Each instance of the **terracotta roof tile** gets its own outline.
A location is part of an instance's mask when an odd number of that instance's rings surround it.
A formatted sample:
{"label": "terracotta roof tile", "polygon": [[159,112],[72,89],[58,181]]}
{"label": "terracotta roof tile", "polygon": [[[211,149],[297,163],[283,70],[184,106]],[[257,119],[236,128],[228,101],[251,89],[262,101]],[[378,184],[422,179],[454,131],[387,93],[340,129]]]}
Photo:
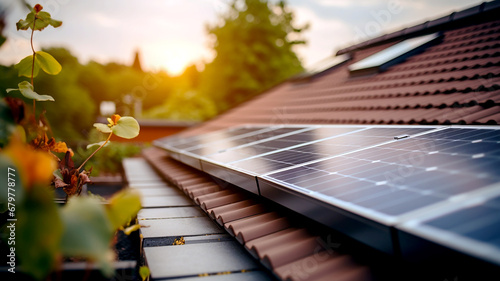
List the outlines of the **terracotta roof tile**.
{"label": "terracotta roof tile", "polygon": [[215,219],[218,223],[222,225],[226,223],[248,217],[266,212],[268,210],[265,206],[261,204],[257,204],[250,200],[247,200],[225,205],[214,209],[207,210],[211,217]]}

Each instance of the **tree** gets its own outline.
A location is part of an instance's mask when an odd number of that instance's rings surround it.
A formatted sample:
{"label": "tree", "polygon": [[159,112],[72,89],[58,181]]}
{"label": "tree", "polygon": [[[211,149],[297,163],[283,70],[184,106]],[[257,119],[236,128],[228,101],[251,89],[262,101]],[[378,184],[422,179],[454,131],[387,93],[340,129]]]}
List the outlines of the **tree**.
{"label": "tree", "polygon": [[201,89],[204,94],[210,96],[218,106],[218,110],[224,110],[241,102],[279,83],[293,75],[303,70],[301,63],[293,49],[294,45],[305,44],[299,35],[309,26],[298,27],[294,26],[294,13],[289,10],[284,1],[272,4],[265,0],[233,0],[229,7],[229,11],[221,16],[221,23],[213,26],[208,26],[208,31],[215,39],[213,46],[214,50],[217,54],[214,60],[206,66],[202,79]]}

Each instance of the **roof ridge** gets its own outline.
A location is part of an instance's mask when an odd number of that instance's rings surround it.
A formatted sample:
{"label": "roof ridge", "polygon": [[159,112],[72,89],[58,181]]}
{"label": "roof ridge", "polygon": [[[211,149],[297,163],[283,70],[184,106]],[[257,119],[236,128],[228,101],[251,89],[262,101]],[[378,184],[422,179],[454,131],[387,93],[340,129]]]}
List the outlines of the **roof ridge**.
{"label": "roof ridge", "polygon": [[460,11],[454,12],[448,15],[432,20],[428,21],[390,33],[379,36],[353,45],[339,50],[336,54],[337,56],[384,43],[393,40],[406,38],[442,30],[445,28],[449,28],[456,27],[468,22],[473,18],[480,17],[487,13],[491,15],[496,11],[500,10],[500,0],[495,0],[490,2],[484,2],[480,4]]}

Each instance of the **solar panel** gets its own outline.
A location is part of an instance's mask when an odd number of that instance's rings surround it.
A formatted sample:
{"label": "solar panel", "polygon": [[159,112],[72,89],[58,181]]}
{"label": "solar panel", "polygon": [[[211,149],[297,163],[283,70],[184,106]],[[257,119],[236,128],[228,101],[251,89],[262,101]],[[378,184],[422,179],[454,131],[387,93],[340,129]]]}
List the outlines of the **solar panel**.
{"label": "solar panel", "polygon": [[[329,157],[343,154],[375,145],[378,145],[388,141],[393,141],[394,137],[419,133],[429,130],[424,128],[363,128],[353,131],[352,128],[327,128],[332,131],[330,137],[308,142],[296,147],[284,150],[270,150],[272,153],[259,157],[253,158],[235,163],[230,163],[230,165],[256,174],[266,174],[270,172]],[[251,148],[256,149],[253,145]]]}
{"label": "solar panel", "polygon": [[277,128],[269,130],[260,131],[255,134],[251,135],[247,135],[234,139],[224,139],[217,141],[213,142],[205,141],[204,145],[195,147],[190,149],[187,149],[190,153],[198,155],[203,156],[209,155],[217,153],[217,155],[224,154],[226,150],[252,143],[259,142],[278,136],[283,136],[292,135],[305,130],[309,130],[312,128],[296,127],[290,128]]}
{"label": "solar panel", "polygon": [[401,246],[402,254],[406,256],[426,254],[422,251],[432,252],[427,248],[415,247],[415,245],[425,245],[425,241],[419,241],[424,239],[460,252],[464,252],[471,255],[495,264],[500,264],[500,188],[488,190],[469,200],[464,199],[447,205],[439,210],[430,214],[406,222],[398,226],[402,240]]}
{"label": "solar panel", "polygon": [[[498,127],[390,126],[332,126],[319,126],[245,127],[228,129],[182,141],[178,139],[162,139],[162,146],[173,153],[181,153],[180,160],[189,164],[191,160],[199,163],[199,169],[240,187],[265,197],[341,231],[382,251],[395,253],[401,246],[397,235],[415,235],[420,238],[431,239],[436,229],[474,240],[498,242],[494,237],[479,233],[484,229],[497,234],[500,214],[489,207],[498,203],[499,199],[495,199],[488,204],[466,209],[442,218],[422,221],[410,226],[404,224],[448,205],[454,206],[455,202],[472,199],[488,190],[500,190],[500,131]],[[460,225],[460,216],[485,217],[486,226],[473,228],[448,226],[454,221]],[[416,229],[434,229],[423,236]],[[399,229],[401,234],[396,234],[393,229]]]}
{"label": "solar panel", "polygon": [[274,139],[256,143],[252,145],[238,148],[213,155],[207,157],[218,162],[227,163],[234,162],[264,154],[274,153],[279,152],[288,148],[295,147],[296,151],[305,151],[308,149],[300,149],[297,147],[303,147],[307,145],[313,145],[319,141],[334,137],[336,137],[358,130],[362,130],[366,128],[324,128],[314,128],[309,130],[298,132],[300,133],[280,137]]}

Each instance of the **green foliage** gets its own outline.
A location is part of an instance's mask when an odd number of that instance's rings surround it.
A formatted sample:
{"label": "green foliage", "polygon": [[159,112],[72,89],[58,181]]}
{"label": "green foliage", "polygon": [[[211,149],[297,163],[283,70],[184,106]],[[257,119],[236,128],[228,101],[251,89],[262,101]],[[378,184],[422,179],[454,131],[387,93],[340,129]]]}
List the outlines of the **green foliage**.
{"label": "green foliage", "polygon": [[35,54],[34,64],[33,61],[33,57],[34,56],[30,55],[21,60],[15,67],[19,72],[19,76],[31,77],[32,73],[35,78],[38,74],[40,69],[41,69],[48,74],[52,75],[56,75],[62,70],[62,66],[59,63],[53,56],[46,52],[42,51],[38,51]]}
{"label": "green foliage", "polygon": [[249,98],[279,83],[302,70],[300,61],[294,52],[293,46],[306,43],[302,40],[295,40],[307,26],[303,27],[296,27],[293,22],[294,16],[282,0],[276,5],[270,3],[266,0],[233,0],[227,13],[223,15],[221,24],[208,27],[208,32],[215,37],[214,49],[217,55],[213,61],[207,65],[202,77],[202,92],[213,99],[218,106],[218,110],[224,110]]}
{"label": "green foliage", "polygon": [[149,118],[156,118],[173,120],[196,121],[202,121],[214,117],[217,113],[217,107],[213,101],[205,96],[194,90],[180,90],[168,97],[163,104],[144,113],[145,116]]}
{"label": "green foliage", "polygon": [[[60,219],[57,206],[53,202],[53,195],[51,191],[44,186],[36,186],[26,193],[25,200],[16,201],[17,209],[16,249],[22,264],[23,270],[31,274],[37,279],[41,279],[47,275],[54,267],[59,249],[59,244],[63,231],[63,223]],[[21,186],[16,187],[21,189]]]}
{"label": "green foliage", "polygon": [[41,101],[54,101],[53,97],[49,95],[40,95],[35,92],[32,84],[26,81],[22,82],[18,84],[19,89],[7,89],[6,92],[9,93],[13,91],[19,91],[24,97],[32,100]]}
{"label": "green foliage", "polygon": [[[68,196],[79,194],[82,185],[89,182],[89,172],[74,168],[72,153],[63,142],[58,142],[50,135],[50,128],[42,114],[37,116],[36,101],[55,100],[50,96],[39,95],[34,90],[34,76],[43,70],[36,83],[38,89],[47,90],[55,84],[60,87],[52,89],[56,94],[61,93],[61,100],[71,94],[65,105],[77,102],[87,93],[75,86],[77,74],[70,71],[62,72],[62,67],[55,58],[43,51],[37,52],[33,49],[33,55],[27,57],[14,67],[20,75],[31,78],[31,83],[23,80],[18,84],[19,88],[5,90],[7,94],[15,90],[20,91],[24,99],[33,100],[33,114],[25,118],[25,103],[19,98],[5,97],[0,105],[0,112],[2,119],[0,130],[2,149],[0,149],[0,168],[6,172],[8,178],[1,177],[2,182],[8,183],[4,194],[0,195],[0,212],[8,211],[9,217],[18,218],[18,222],[9,222],[4,228],[15,227],[16,238],[15,242],[16,254],[20,261],[19,269],[39,280],[45,279],[51,271],[55,270],[62,260],[63,256],[81,258],[98,263],[103,273],[110,278],[114,270],[112,264],[114,257],[111,247],[115,231],[128,225],[141,207],[140,195],[130,190],[124,190],[112,197],[107,206],[96,196],[82,197],[71,197],[68,203],[60,209],[54,202],[54,191],[49,187],[50,183],[65,190]],[[33,34],[35,30],[42,30],[49,25],[59,27],[62,23],[51,18],[50,14],[40,11],[44,8],[37,3],[25,19],[18,22],[17,27],[23,30],[32,29],[31,42],[33,47]],[[137,136],[139,132],[139,125],[132,117],[125,117],[120,121],[120,116],[114,115],[110,120],[110,133],[107,142],[113,133],[121,137],[130,138]],[[71,112],[71,106],[65,106],[64,110],[56,108],[51,111],[66,117],[75,115],[75,120],[69,120],[73,129],[77,120],[82,120],[78,110]],[[61,52],[70,66],[79,65],[69,53]],[[64,159],[56,161],[57,156],[51,152],[64,153]],[[83,112],[93,108],[80,103],[75,107],[82,107]],[[86,159],[84,163],[106,144],[104,143]],[[61,73],[57,78],[50,78],[46,74],[53,75]],[[22,131],[23,134],[15,134],[14,131]],[[29,139],[24,133],[29,131]],[[56,118],[57,122],[64,121]]]}
{"label": "green foliage", "polygon": [[17,30],[25,30],[29,29],[41,31],[42,30],[49,25],[54,27],[58,27],[62,25],[62,22],[57,20],[52,19],[50,14],[40,10],[44,7],[38,4],[33,8],[29,7],[31,11],[27,16],[25,20],[19,20],[16,25]]}
{"label": "green foliage", "polygon": [[104,205],[94,198],[86,197],[76,197],[70,199],[68,203],[61,209],[61,218],[64,225],[64,231],[60,243],[62,253],[67,256],[85,257],[97,262],[101,267],[107,276],[111,275],[113,271],[111,263],[113,259],[112,253],[109,247],[109,242],[112,238],[113,234],[113,226],[109,220]]}
{"label": "green foliage", "polygon": [[123,193],[123,191],[116,194],[109,200],[109,205],[107,205],[106,212],[108,216],[110,222],[112,226],[115,230],[122,226],[127,225],[133,216],[141,209],[141,205],[140,194],[137,192],[131,190]]}
{"label": "green foliage", "polygon": [[117,136],[127,139],[132,139],[139,135],[140,127],[137,121],[133,117],[125,116],[119,118],[115,124],[105,125],[107,124],[95,123],[93,126],[99,131],[103,133],[112,133]]}
{"label": "green foliage", "polygon": [[124,116],[126,117],[121,117],[118,121],[116,125],[112,126],[112,130],[115,135],[126,139],[130,139],[134,138],[139,135],[140,129],[138,122],[132,117]]}

